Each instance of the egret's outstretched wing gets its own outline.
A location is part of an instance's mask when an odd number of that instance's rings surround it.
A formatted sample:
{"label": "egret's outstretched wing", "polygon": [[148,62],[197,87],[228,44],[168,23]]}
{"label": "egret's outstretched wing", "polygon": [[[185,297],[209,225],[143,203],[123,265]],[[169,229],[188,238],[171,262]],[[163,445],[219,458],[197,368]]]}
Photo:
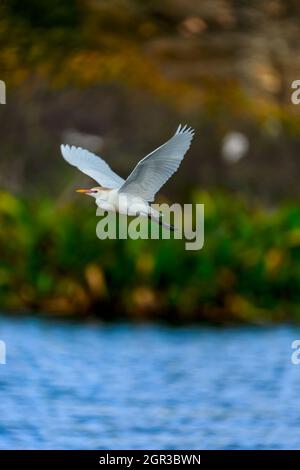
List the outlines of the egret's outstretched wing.
{"label": "egret's outstretched wing", "polygon": [[165,183],[178,168],[185,154],[189,148],[194,134],[194,130],[180,125],[177,130],[174,136],[164,144],[141,160],[137,165],[121,187],[119,191],[133,194],[131,195],[139,196],[150,202],[154,200],[155,195]]}
{"label": "egret's outstretched wing", "polygon": [[111,189],[116,189],[120,187],[124,183],[124,179],[120,177],[114,172],[111,169],[107,163],[103,159],[88,151],[74,146],[65,145],[61,145],[61,152],[64,159],[70,164],[76,167],[83,172],[98,182],[102,186]]}

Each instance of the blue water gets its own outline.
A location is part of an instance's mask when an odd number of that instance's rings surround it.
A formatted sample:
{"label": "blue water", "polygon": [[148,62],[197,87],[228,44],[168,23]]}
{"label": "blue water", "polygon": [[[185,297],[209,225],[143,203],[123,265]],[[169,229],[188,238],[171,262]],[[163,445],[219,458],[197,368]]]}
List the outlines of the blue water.
{"label": "blue water", "polygon": [[100,324],[77,324],[31,319],[8,319],[0,317],[0,339],[6,341],[7,363],[0,366],[0,449],[277,449],[300,449],[300,367],[291,363],[291,341],[300,338],[300,330],[289,327],[258,328],[252,327],[222,329],[203,327],[172,328],[157,326],[132,326],[124,325],[104,326]]}

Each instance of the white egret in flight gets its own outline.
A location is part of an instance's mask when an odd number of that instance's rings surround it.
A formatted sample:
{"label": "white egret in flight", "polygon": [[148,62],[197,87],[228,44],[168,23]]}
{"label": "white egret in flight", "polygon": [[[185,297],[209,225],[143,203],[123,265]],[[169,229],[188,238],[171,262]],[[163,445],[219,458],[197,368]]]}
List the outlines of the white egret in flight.
{"label": "white egret in flight", "polygon": [[95,180],[100,186],[89,189],[78,189],[77,191],[91,196],[95,198],[97,206],[106,211],[113,211],[133,216],[145,216],[174,231],[174,227],[162,222],[160,213],[152,208],[149,203],[154,201],[155,195],[178,168],[185,154],[189,148],[194,134],[194,129],[179,125],[175,134],[165,143],[142,159],[125,180],[116,174],[103,159],[84,149],[67,145],[61,145],[62,156],[68,162]]}

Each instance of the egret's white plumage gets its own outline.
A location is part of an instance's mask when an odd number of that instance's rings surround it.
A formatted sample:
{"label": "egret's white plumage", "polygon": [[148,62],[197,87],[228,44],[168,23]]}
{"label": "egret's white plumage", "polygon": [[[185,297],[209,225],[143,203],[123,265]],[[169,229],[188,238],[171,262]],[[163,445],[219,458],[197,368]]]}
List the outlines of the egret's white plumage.
{"label": "egret's white plumage", "polygon": [[143,158],[136,166],[126,180],[116,174],[103,159],[86,150],[73,146],[65,145],[61,145],[62,156],[67,162],[76,167],[99,183],[103,188],[93,188],[89,190],[78,190],[95,197],[97,205],[105,210],[114,210],[124,214],[134,215],[139,214],[151,217],[160,222],[159,214],[150,207],[149,202],[153,201],[156,194],[159,190],[178,168],[185,154],[189,148],[194,134],[194,130],[185,126],[180,125],[174,135],[164,144]]}
{"label": "egret's white plumage", "polygon": [[102,186],[111,189],[116,189],[121,187],[125,180],[112,171],[108,164],[100,157],[87,150],[78,147],[66,145],[61,145],[61,151],[64,159],[70,164],[76,167],[96,181]]}
{"label": "egret's white plumage", "polygon": [[185,154],[190,146],[193,135],[193,130],[189,128],[179,126],[174,136],[161,146],[149,154],[139,162],[121,187],[119,192],[124,192],[141,197],[147,201],[152,202],[156,194],[159,190],[178,168]]}

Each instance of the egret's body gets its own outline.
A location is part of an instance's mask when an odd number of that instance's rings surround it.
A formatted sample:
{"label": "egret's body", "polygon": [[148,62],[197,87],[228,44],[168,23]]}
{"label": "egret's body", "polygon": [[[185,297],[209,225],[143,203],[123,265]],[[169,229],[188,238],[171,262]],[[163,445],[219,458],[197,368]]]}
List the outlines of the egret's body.
{"label": "egret's body", "polygon": [[117,189],[109,190],[104,190],[99,187],[99,196],[96,197],[96,205],[104,210],[112,210],[121,214],[126,214],[132,216],[138,215],[139,212],[142,212],[146,214],[150,214],[151,206],[141,198],[139,197],[124,193],[125,194],[119,193]]}
{"label": "egret's body", "polygon": [[102,186],[89,189],[81,189],[77,191],[94,197],[97,206],[106,211],[112,211],[132,216],[141,215],[152,219],[168,228],[173,228],[162,222],[160,218],[161,214],[154,210],[149,203],[153,201],[156,193],[178,168],[184,156],[190,145],[194,131],[189,128],[179,126],[174,136],[167,142],[140,161],[126,180],[123,179],[111,170],[104,160],[88,151],[74,146],[62,145],[61,150],[64,159],[72,165],[77,167],[83,172],[97,181]]}

